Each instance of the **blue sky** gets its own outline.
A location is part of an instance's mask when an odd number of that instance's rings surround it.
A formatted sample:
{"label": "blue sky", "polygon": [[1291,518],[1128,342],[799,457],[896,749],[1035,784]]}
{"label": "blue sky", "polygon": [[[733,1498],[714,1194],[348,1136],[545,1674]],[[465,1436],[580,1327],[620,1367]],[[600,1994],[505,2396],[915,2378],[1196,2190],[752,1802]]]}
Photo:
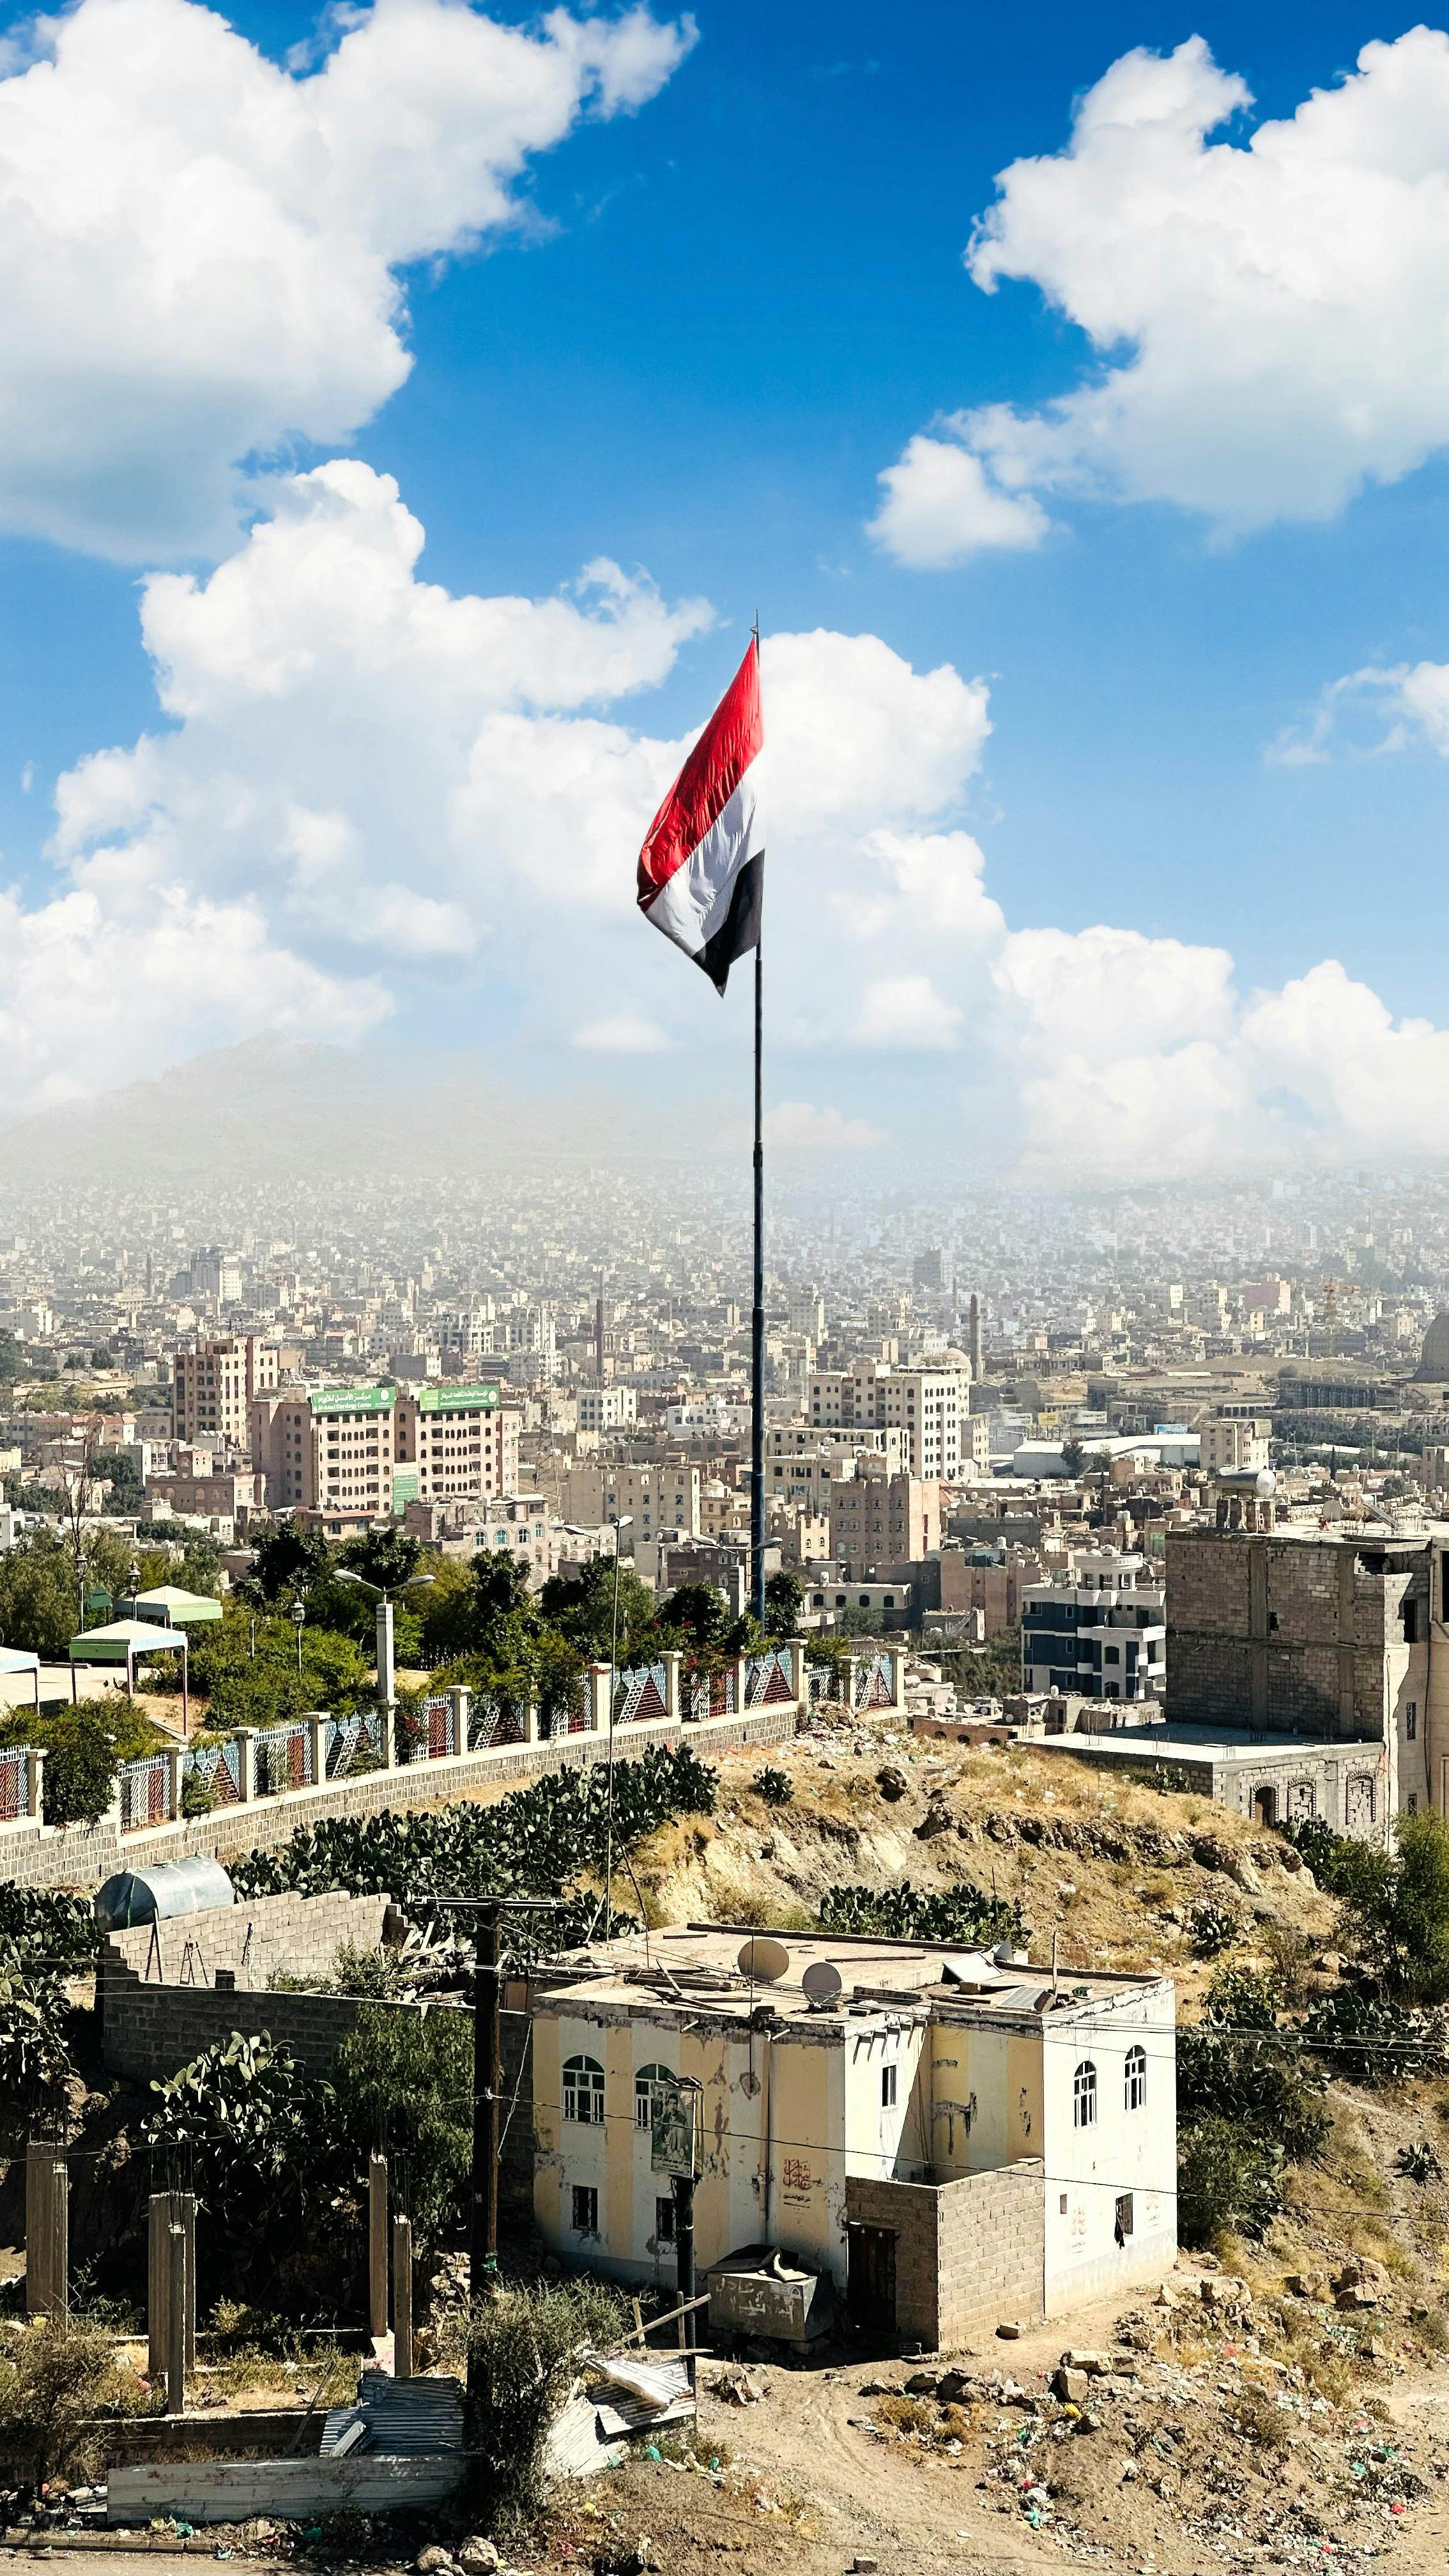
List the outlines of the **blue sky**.
{"label": "blue sky", "polygon": [[[1413,470],[1366,488],[1303,522],[1270,507],[1243,529],[1166,498],[1086,490],[1079,455],[1038,483],[1045,537],[936,564],[902,561],[869,532],[885,471],[944,415],[1007,404],[1018,423],[1119,363],[1022,274],[983,294],[961,256],[1009,163],[1066,149],[1074,103],[1135,47],[1165,57],[1194,35],[1254,96],[1212,139],[1236,143],[1347,77],[1370,40],[1392,46],[1417,20],[1344,8],[1036,8],[1029,20],[976,6],[708,6],[695,42],[627,113],[586,114],[509,184],[540,221],[486,229],[482,246],[389,261],[405,292],[411,373],[332,440],[291,427],[266,467],[346,456],[394,479],[427,538],[416,575],[458,598],[551,597],[601,555],[672,602],[707,599],[716,621],[655,656],[644,692],[600,686],[585,715],[667,745],[706,713],[757,609],[767,634],[874,636],[918,676],[944,665],[989,685],[989,724],[944,761],[940,794],[851,811],[850,830],[971,835],[1007,934],[1115,932],[1231,952],[1240,998],[1336,960],[1388,1010],[1435,1023],[1436,1046],[1374,1059],[1352,1104],[1315,1060],[1258,1156],[1431,1150],[1441,1101],[1397,1127],[1382,1094],[1449,1086],[1439,1032],[1446,773],[1436,723],[1381,683],[1354,692],[1317,745],[1306,731],[1325,688],[1362,668],[1448,661],[1449,416],[1420,430]],[[813,959],[809,926],[843,866],[796,796],[771,847],[772,872],[798,870],[780,1080],[804,1149],[948,1130],[965,1105],[1052,1167],[1071,1120],[1040,1100],[1060,1048],[1117,1049],[1158,969],[1136,951],[1120,988],[1095,956],[1077,985],[1074,951],[1020,1046],[999,1014],[1018,969],[967,962],[932,994],[947,1016],[920,1058],[887,1035],[853,1047],[850,1021],[899,1031],[930,968],[901,932],[903,992],[878,1012],[834,952]],[[252,484],[230,539],[63,543],[32,522],[0,540],[0,849],[26,908],[54,900],[54,785],[92,753],[167,731],[140,631],[138,584],[160,566],[208,577],[272,506],[268,479]],[[383,929],[355,977],[392,1000],[391,1034],[470,1039],[482,1024],[558,1054],[578,1033],[540,1007],[547,948],[517,945],[511,881],[497,879],[468,941],[389,953]],[[1214,1001],[1131,1056],[1112,1101],[1083,1104],[1108,1166],[1156,1169],[1196,1110],[1183,1050],[1232,1048]],[[605,978],[625,959],[619,1017],[646,1034],[598,1042],[651,1079],[702,1006],[684,967],[620,917],[590,953]],[[1244,1084],[1270,1126],[1285,1093],[1258,1053],[1251,1073],[1209,1066],[1213,1105],[1185,1168],[1231,1161]],[[271,850],[242,889],[275,941],[325,975],[338,960],[324,913],[298,934]],[[12,1108],[141,1071],[116,1035],[15,1085]],[[169,799],[166,868],[186,842],[182,808],[245,759],[222,711]],[[309,11],[247,8],[230,23],[277,66],[317,36]],[[69,865],[86,867],[136,829],[134,778],[75,839]],[[252,1033],[236,992],[159,1038],[165,1050]],[[1404,365],[1449,312],[1434,279],[1399,319]],[[1434,126],[1426,161],[1449,174],[1449,111]],[[419,899],[467,911],[466,893],[418,881]],[[1131,1106],[1144,1087],[1177,1103],[1154,1122]],[[473,851],[480,884],[495,863],[488,820]],[[1319,757],[1265,758],[1285,732]],[[6,199],[0,184],[0,325],[4,324]],[[1422,179],[1423,138],[1404,138],[1404,168]],[[533,39],[537,20],[499,8],[490,15]],[[293,1023],[338,1033],[300,997]],[[67,401],[105,409],[80,372]],[[634,847],[621,818],[618,864],[627,885]],[[900,763],[917,758],[904,714]]]}

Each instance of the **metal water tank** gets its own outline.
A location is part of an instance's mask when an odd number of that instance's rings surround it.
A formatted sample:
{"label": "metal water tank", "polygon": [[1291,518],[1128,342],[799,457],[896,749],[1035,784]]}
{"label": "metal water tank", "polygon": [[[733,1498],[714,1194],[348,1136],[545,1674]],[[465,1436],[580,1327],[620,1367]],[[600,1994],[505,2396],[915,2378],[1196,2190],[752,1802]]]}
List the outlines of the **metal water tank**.
{"label": "metal water tank", "polygon": [[105,1883],[94,1900],[95,1913],[103,1929],[113,1931],[232,1906],[236,1900],[230,1877],[217,1860],[202,1856],[194,1856],[177,1862],[156,1864],[140,1870],[119,1872]]}

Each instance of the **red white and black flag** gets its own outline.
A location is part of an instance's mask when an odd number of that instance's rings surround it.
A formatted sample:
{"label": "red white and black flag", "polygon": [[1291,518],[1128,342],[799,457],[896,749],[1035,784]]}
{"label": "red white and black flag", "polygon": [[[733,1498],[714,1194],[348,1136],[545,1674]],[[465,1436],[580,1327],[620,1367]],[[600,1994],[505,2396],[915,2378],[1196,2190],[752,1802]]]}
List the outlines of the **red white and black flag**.
{"label": "red white and black flag", "polygon": [[703,968],[723,995],[732,962],[758,945],[761,925],[764,843],[757,793],[763,734],[760,696],[758,640],[754,638],[730,687],[690,753],[651,826],[638,859],[638,903],[646,918]]}

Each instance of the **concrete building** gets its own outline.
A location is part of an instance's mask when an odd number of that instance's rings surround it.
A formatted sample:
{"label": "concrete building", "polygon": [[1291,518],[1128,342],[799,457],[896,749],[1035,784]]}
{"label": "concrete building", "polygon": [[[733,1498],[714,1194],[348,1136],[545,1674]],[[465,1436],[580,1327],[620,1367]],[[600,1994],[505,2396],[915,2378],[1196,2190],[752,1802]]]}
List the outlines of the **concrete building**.
{"label": "concrete building", "polygon": [[807,1385],[810,1428],[825,1431],[858,1426],[899,1428],[905,1435],[906,1465],[914,1476],[950,1481],[960,1472],[962,1424],[968,1417],[969,1374],[965,1368],[898,1370],[878,1360],[862,1360],[845,1370],[812,1372]]}
{"label": "concrete building", "polygon": [[1135,1701],[1161,1698],[1164,1690],[1167,1631],[1164,1588],[1142,1557],[1113,1550],[1074,1551],[1066,1576],[1025,1586],[1022,1595],[1022,1689]]}
{"label": "concrete building", "polygon": [[738,1930],[697,1928],[622,1939],[540,1975],[531,1994],[536,2221],[546,2247],[563,2261],[633,2284],[673,2284],[672,2213],[655,2106],[694,2099],[696,2261],[701,2274],[744,2247],[774,2247],[826,2277],[862,2325],[948,2347],[1002,2317],[1043,2317],[1161,2276],[1176,2246],[1175,1998],[1170,1980],[1074,1971],[1058,1984],[1046,1971],[899,1942],[828,1937],[742,1940]]}
{"label": "concrete building", "polygon": [[876,1567],[924,1558],[941,1543],[940,1482],[902,1473],[890,1474],[863,1458],[854,1473],[832,1480],[827,1504],[831,1531],[831,1551],[851,1578],[863,1578]]}
{"label": "concrete building", "polygon": [[656,1538],[666,1530],[697,1538],[702,1532],[701,1494],[702,1474],[700,1467],[673,1460],[663,1464],[634,1465],[612,1459],[574,1464],[562,1480],[560,1514],[568,1522],[591,1526],[616,1516],[630,1518],[633,1526],[625,1541],[625,1553],[642,1538]]}
{"label": "concrete building", "polygon": [[1271,1420],[1222,1411],[1198,1424],[1200,1464],[1213,1476],[1260,1472],[1268,1468],[1270,1457]]}
{"label": "concrete building", "polygon": [[173,1358],[172,1437],[179,1441],[225,1443],[245,1453],[249,1437],[249,1408],[253,1397],[279,1384],[277,1347],[249,1334],[200,1341],[194,1351],[177,1351]]}
{"label": "concrete building", "polygon": [[580,1433],[597,1435],[634,1425],[637,1420],[637,1393],[633,1387],[625,1384],[580,1385],[577,1391],[577,1428]]}
{"label": "concrete building", "polygon": [[444,1501],[515,1492],[518,1486],[520,1418],[519,1410],[504,1403],[498,1382],[447,1383],[398,1392],[393,1500],[398,1507],[408,1501]]}

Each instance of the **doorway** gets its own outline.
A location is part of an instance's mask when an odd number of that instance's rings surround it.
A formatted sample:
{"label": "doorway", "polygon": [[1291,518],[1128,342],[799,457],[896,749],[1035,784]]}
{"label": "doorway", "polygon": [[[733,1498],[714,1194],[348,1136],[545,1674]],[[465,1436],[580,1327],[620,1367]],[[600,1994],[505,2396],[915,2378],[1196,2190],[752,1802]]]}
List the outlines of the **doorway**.
{"label": "doorway", "polygon": [[847,2312],[855,2325],[872,2332],[894,2332],[896,2322],[896,2231],[852,2221],[847,2226]]}
{"label": "doorway", "polygon": [[1256,1822],[1267,1829],[1275,1825],[1277,1813],[1277,1798],[1275,1789],[1270,1786],[1262,1786],[1255,1791],[1253,1797],[1253,1811]]}

